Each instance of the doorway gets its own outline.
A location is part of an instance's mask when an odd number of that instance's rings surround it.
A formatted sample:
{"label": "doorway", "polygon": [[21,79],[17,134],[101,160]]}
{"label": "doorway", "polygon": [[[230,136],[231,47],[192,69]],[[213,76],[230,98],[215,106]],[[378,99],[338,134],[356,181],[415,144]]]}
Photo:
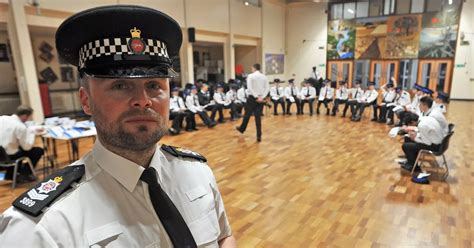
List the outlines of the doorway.
{"label": "doorway", "polygon": [[418,73],[418,83],[422,86],[427,87],[435,92],[439,91],[443,91],[449,94],[451,85],[452,60],[420,60],[420,69]]}
{"label": "doorway", "polygon": [[351,61],[328,61],[328,69],[327,78],[332,81],[340,82],[341,81],[345,81],[348,83],[349,87],[351,87],[352,79],[352,72],[353,62]]}
{"label": "doorway", "polygon": [[225,64],[224,66],[224,47],[222,43],[204,42],[197,42],[193,44],[193,62],[194,76],[195,80],[203,79],[207,82],[211,83],[215,83],[224,82],[225,78],[224,73]]}
{"label": "doorway", "polygon": [[235,50],[235,78],[241,80],[251,73],[251,67],[258,61],[257,58],[257,48],[256,46],[246,45],[236,45],[234,46]]}
{"label": "doorway", "polygon": [[375,60],[371,62],[370,75],[370,81],[375,82],[375,87],[378,88],[382,85],[387,84],[393,76],[395,79],[398,74],[398,61],[396,60]]}

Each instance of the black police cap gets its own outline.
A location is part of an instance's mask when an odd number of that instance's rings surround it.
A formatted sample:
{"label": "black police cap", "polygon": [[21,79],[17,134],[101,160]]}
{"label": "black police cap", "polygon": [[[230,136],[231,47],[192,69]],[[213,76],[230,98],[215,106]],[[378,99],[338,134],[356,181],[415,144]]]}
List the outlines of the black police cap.
{"label": "black police cap", "polygon": [[172,69],[172,62],[171,57],[178,54],[182,41],[182,32],[178,23],[167,15],[157,10],[145,7],[128,5],[115,5],[90,9],[76,14],[64,21],[56,32],[56,45],[59,55],[69,63],[78,67],[79,71],[99,77],[171,77],[176,75]]}

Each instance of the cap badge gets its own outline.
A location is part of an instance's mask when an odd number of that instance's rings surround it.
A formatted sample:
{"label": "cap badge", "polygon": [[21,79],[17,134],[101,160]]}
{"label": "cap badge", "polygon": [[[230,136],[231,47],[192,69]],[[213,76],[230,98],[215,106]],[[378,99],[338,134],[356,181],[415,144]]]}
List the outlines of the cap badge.
{"label": "cap badge", "polygon": [[135,27],[132,29],[130,29],[131,36],[132,36],[128,43],[129,49],[135,54],[142,54],[145,50],[146,47],[143,41],[140,37],[141,33],[141,31]]}

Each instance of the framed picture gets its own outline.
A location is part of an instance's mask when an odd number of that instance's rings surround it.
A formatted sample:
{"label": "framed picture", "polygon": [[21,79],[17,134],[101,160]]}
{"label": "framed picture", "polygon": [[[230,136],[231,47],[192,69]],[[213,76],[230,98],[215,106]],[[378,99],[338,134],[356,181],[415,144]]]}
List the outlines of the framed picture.
{"label": "framed picture", "polygon": [[72,67],[62,67],[60,68],[61,74],[61,81],[66,82],[75,82],[75,80],[74,71]]}
{"label": "framed picture", "polygon": [[7,45],[5,44],[0,44],[0,62],[9,62],[8,49]]}
{"label": "framed picture", "polygon": [[284,73],[284,54],[265,54],[265,72],[267,75],[282,74]]}
{"label": "framed picture", "polygon": [[50,52],[54,49],[53,48],[50,44],[45,41],[43,41],[40,46],[40,48],[39,46],[41,52],[46,53],[52,53]]}
{"label": "framed picture", "polygon": [[41,59],[47,63],[50,63],[54,57],[54,55],[50,52],[44,52],[39,55],[40,59]]}
{"label": "framed picture", "polygon": [[56,82],[58,79],[57,75],[54,72],[51,67],[47,67],[47,68],[41,71],[40,74],[40,75],[44,81],[50,84]]}

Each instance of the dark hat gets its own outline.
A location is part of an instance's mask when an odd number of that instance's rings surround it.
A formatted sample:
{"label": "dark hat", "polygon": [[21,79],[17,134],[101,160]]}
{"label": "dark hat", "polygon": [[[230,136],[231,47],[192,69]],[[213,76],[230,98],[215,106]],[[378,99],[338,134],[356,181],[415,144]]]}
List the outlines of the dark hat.
{"label": "dark hat", "polygon": [[449,100],[449,95],[447,93],[440,91],[438,91],[437,94],[437,98],[441,99],[444,102],[448,102]]}
{"label": "dark hat", "polygon": [[361,84],[361,80],[355,80],[355,84]]}
{"label": "dark hat", "polygon": [[294,83],[294,80],[296,79],[291,78],[293,79],[289,79],[288,82],[290,83]]}
{"label": "dark hat", "polygon": [[217,86],[217,88],[224,88],[224,85],[222,83],[218,83]]}
{"label": "dark hat", "polygon": [[388,85],[387,83],[387,88],[393,88],[394,86],[394,84],[393,83],[389,83]]}
{"label": "dark hat", "polygon": [[176,92],[179,91],[179,87],[174,87],[173,89],[172,87],[172,92]]}
{"label": "dark hat", "polygon": [[395,89],[397,93],[401,91],[402,91],[402,86],[397,86]]}
{"label": "dark hat", "polygon": [[340,81],[339,84],[341,85],[345,85],[347,83],[344,81]]}
{"label": "dark hat", "polygon": [[375,82],[371,81],[373,82],[369,82],[368,85],[369,86],[375,86],[376,85]]}
{"label": "dark hat", "polygon": [[275,78],[273,82],[276,83],[280,83],[280,79],[276,78]]}
{"label": "dark hat", "polygon": [[59,55],[70,64],[78,67],[79,71],[99,77],[123,77],[127,78],[142,77],[172,77],[176,75],[172,68],[172,62],[171,57],[178,54],[182,41],[182,33],[179,24],[169,16],[157,10],[145,7],[128,5],[113,5],[89,9],[74,15],[63,22],[56,32],[56,45]]}
{"label": "dark hat", "polygon": [[423,87],[417,84],[416,85],[415,83],[413,88],[417,90],[421,91]]}
{"label": "dark hat", "polygon": [[433,94],[433,91],[431,89],[424,87],[422,87],[421,91],[424,93],[431,95]]}
{"label": "dark hat", "polygon": [[189,88],[192,90],[197,90],[197,87],[194,85]]}

